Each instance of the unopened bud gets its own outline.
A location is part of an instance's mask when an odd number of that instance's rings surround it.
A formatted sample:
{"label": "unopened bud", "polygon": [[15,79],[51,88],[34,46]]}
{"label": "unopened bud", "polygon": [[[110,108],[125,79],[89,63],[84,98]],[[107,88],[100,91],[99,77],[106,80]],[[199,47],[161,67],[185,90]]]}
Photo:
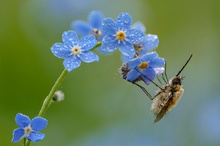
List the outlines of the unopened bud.
{"label": "unopened bud", "polygon": [[62,91],[58,90],[59,91],[56,91],[53,98],[52,99],[53,102],[59,102],[63,100],[64,100],[64,93]]}

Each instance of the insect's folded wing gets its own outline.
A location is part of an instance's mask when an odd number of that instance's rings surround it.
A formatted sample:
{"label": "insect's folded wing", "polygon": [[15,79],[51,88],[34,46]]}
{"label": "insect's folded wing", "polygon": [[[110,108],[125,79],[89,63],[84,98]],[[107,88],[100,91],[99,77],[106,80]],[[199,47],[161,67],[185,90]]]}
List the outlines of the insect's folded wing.
{"label": "insect's folded wing", "polygon": [[165,114],[169,111],[169,106],[171,101],[172,103],[172,97],[171,99],[168,95],[165,100],[164,98],[163,108],[162,106],[161,110],[157,115],[154,121],[154,123],[155,123],[161,120]]}

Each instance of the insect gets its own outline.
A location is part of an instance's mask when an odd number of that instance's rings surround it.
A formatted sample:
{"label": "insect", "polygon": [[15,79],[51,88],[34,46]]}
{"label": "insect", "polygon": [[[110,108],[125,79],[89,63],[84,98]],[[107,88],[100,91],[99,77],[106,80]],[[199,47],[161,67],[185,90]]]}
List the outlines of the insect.
{"label": "insect", "polygon": [[[165,66],[165,73],[161,75],[163,79],[166,84],[162,87],[161,87],[154,82],[150,80],[153,84],[154,84],[159,88],[154,97],[152,97],[146,89],[142,86],[136,83],[133,83],[136,85],[141,88],[144,92],[153,102],[151,106],[151,111],[156,117],[154,121],[154,123],[155,123],[161,120],[164,116],[167,113],[174,107],[175,107],[183,94],[184,90],[182,87],[182,83],[181,83],[184,77],[180,75],[180,74],[186,66],[192,57],[192,53],[189,58],[184,65],[180,70],[174,77],[169,80],[168,79],[166,74],[166,63]],[[165,74],[165,78],[164,79],[164,74]],[[160,79],[159,81],[161,82]]]}

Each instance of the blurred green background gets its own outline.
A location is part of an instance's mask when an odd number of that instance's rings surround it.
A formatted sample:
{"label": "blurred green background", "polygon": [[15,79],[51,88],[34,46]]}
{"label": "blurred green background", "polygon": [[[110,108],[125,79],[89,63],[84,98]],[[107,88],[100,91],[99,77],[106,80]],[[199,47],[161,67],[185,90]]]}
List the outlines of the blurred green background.
{"label": "blurred green background", "polygon": [[[122,12],[129,12],[133,17],[133,21],[142,21],[147,28],[147,33],[157,34],[160,42],[157,52],[168,61],[168,77],[174,76],[186,61],[191,53],[195,55],[182,73],[186,78],[183,82],[185,92],[177,107],[168,114],[158,124],[153,124],[154,116],[150,112],[151,102],[141,90],[121,79],[118,69],[121,64],[120,52],[116,51],[111,55],[100,55],[100,62],[89,64],[82,63],[81,67],[69,73],[59,89],[65,91],[65,100],[60,103],[52,104],[45,117],[49,122],[48,127],[42,131],[46,136],[44,140],[30,145],[53,146],[178,146],[220,146],[220,110],[219,65],[220,45],[219,41],[220,35],[220,1],[214,0],[205,0],[195,1],[187,0],[183,1],[127,0],[114,0],[110,1],[106,0],[1,0],[0,5],[0,128],[0,146],[22,145],[22,142],[11,144],[12,132],[17,126],[14,120],[16,113],[20,112],[33,118],[37,115],[43,101],[57,78],[63,69],[62,60],[52,55],[50,48],[55,42],[60,42],[63,31],[69,30],[71,22],[78,19],[87,20],[88,13],[92,10],[101,10],[106,17],[116,18]],[[147,90],[154,95],[155,87],[150,86]]]}

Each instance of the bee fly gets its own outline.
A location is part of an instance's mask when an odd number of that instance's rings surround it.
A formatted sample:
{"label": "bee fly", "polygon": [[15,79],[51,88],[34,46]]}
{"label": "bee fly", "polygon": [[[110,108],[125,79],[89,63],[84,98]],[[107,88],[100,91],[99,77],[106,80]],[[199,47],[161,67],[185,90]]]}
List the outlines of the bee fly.
{"label": "bee fly", "polygon": [[[141,88],[150,99],[154,101],[153,102],[151,106],[151,112],[156,115],[154,122],[155,123],[162,119],[164,115],[168,112],[174,107],[175,107],[183,94],[184,90],[182,87],[181,82],[184,77],[180,75],[180,74],[186,66],[192,57],[192,53],[187,61],[178,73],[172,78],[168,81],[168,79],[166,74],[166,63],[165,66],[165,72],[163,75],[162,73],[162,77],[166,84],[165,86],[161,87],[154,82],[150,80],[152,83],[156,85],[159,89],[154,97],[152,97],[146,89],[142,86],[134,82],[134,84]],[[165,74],[165,78],[164,79],[164,74]],[[161,82],[160,79],[159,81]]]}

